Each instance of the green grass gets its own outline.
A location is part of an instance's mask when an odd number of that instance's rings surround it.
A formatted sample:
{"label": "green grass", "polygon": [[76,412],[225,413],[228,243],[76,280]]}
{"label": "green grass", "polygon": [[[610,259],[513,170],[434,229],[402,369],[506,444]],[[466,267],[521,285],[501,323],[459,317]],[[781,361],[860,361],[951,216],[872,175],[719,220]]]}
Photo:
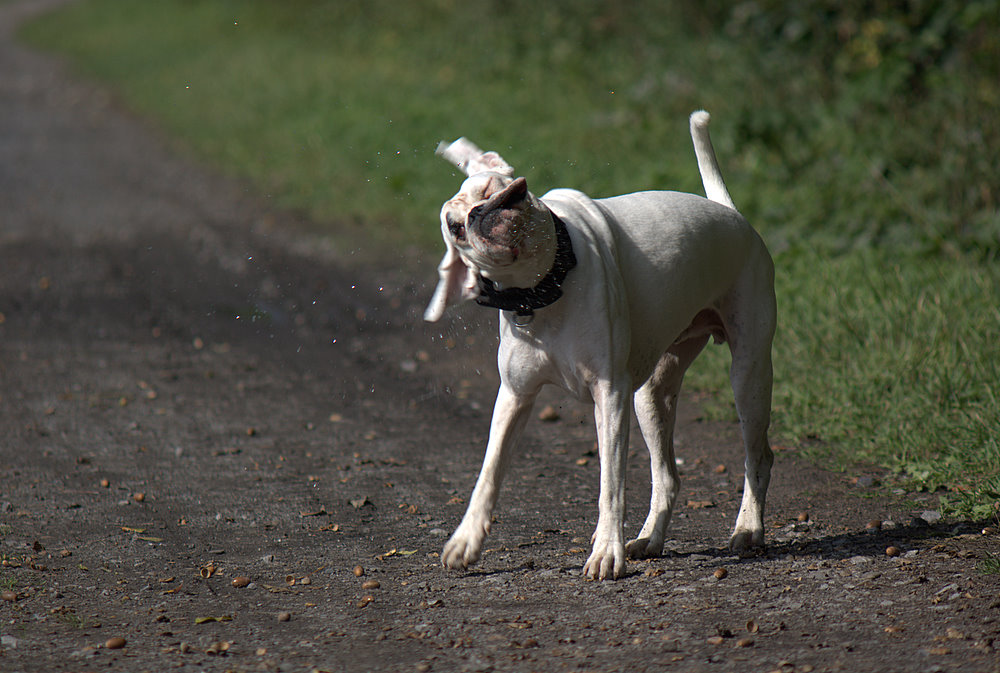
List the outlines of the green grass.
{"label": "green grass", "polygon": [[981,559],[977,565],[977,571],[982,574],[996,575],[1000,573],[1000,556],[989,553],[988,552],[985,557]]}
{"label": "green grass", "polygon": [[[1000,1],[896,3],[843,0],[630,3],[422,0],[411,3],[235,0],[84,0],[26,27],[24,39],[64,54],[80,72],[111,83],[125,105],[148,118],[201,158],[256,185],[280,205],[303,210],[337,236],[438,245],[437,208],[459,185],[455,171],[432,154],[438,141],[464,135],[503,154],[540,191],[567,184],[599,196],[649,188],[701,190],[686,123],[689,112],[703,106],[714,114],[713,137],[733,198],[775,251],[781,323],[775,346],[775,434],[834,467],[865,460],[886,466],[922,488],[948,487],[951,510],[966,516],[987,516],[1000,498],[996,340],[1000,330],[1000,196],[993,149],[1000,146]],[[694,386],[719,391],[725,386],[726,349],[712,349],[689,377]]]}

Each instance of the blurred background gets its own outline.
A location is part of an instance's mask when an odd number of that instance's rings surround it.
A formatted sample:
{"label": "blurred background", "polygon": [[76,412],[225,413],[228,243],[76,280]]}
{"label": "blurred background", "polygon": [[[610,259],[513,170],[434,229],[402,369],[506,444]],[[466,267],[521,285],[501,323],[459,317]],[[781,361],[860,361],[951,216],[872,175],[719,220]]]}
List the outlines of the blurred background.
{"label": "blurred background", "polygon": [[[1000,0],[758,0],[754,1],[432,0],[347,2],[332,0],[79,0],[24,27],[22,40],[63,55],[81,75],[109,84],[119,102],[162,131],[184,152],[247,182],[282,207],[298,210],[339,239],[394,249],[439,249],[438,208],[458,188],[459,175],[433,153],[438,142],[464,136],[505,156],[537,194],[567,185],[600,197],[648,188],[702,192],[686,121],[694,109],[710,110],[716,150],[734,202],[766,239],[777,260],[781,327],[776,342],[775,428],[780,437],[831,466],[862,459],[887,467],[911,485],[944,492],[947,505],[962,516],[995,516],[1000,484],[997,338],[1000,333],[1000,180],[997,176],[1000,116]],[[694,387],[712,391],[725,386],[725,349],[715,349],[690,375]],[[728,403],[709,413],[732,414]]]}

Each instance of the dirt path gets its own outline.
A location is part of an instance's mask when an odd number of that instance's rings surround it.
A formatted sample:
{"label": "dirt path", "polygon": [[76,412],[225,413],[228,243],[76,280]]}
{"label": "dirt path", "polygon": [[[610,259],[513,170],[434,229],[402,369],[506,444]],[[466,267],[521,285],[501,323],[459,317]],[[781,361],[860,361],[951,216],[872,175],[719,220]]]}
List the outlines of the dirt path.
{"label": "dirt path", "polygon": [[[172,154],[154,134],[116,108],[107,94],[69,78],[57,63],[14,45],[9,28],[40,2],[0,3],[0,586],[0,671],[558,671],[562,670],[701,671],[1000,671],[1000,579],[976,570],[998,538],[981,535],[982,523],[927,524],[912,516],[933,506],[811,467],[790,450],[779,451],[769,510],[769,552],[743,561],[721,551],[738,506],[741,474],[735,427],[700,421],[690,405],[679,430],[684,502],[665,558],[630,565],[629,577],[614,583],[588,583],[579,575],[596,515],[597,471],[589,410],[552,394],[561,420],[533,425],[507,480],[493,534],[481,565],[467,573],[444,572],[436,554],[459,518],[478,469],[495,382],[491,316],[474,306],[442,331],[419,323],[435,261],[396,251],[371,263],[309,235],[309,225],[269,207],[267,201]],[[630,523],[641,524],[649,485],[644,450],[636,444],[630,466]],[[118,636],[127,641],[121,650],[104,646]],[[888,521],[881,530],[865,530],[871,520]]]}

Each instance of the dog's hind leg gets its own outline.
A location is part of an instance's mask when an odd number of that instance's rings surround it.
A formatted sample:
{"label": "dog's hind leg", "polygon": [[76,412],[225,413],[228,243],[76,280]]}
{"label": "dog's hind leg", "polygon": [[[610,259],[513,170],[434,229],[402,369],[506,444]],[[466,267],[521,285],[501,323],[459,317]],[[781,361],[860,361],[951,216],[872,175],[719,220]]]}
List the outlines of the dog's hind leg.
{"label": "dog's hind leg", "polygon": [[732,313],[726,318],[732,356],[731,379],[745,450],[745,481],[741,506],[729,545],[732,551],[742,553],[764,546],[764,530],[763,515],[773,456],[768,440],[773,379],[771,349],[775,326],[775,306],[772,271],[757,273],[743,289],[757,300],[753,305]]}
{"label": "dog's hind leg", "polygon": [[627,555],[632,558],[646,558],[658,556],[662,553],[665,536],[679,489],[679,478],[674,455],[673,437],[678,397],[685,371],[705,346],[709,335],[691,338],[673,345],[658,363],[653,375],[634,395],[634,407],[641,431],[650,454],[651,494],[649,513],[637,537],[626,544]]}
{"label": "dog's hind leg", "polygon": [[509,462],[512,449],[524,427],[535,399],[535,395],[517,395],[505,385],[501,385],[495,405],[488,444],[482,467],[465,514],[459,526],[446,544],[441,555],[442,564],[447,568],[462,569],[474,564],[479,560],[483,542],[489,531],[503,476]]}

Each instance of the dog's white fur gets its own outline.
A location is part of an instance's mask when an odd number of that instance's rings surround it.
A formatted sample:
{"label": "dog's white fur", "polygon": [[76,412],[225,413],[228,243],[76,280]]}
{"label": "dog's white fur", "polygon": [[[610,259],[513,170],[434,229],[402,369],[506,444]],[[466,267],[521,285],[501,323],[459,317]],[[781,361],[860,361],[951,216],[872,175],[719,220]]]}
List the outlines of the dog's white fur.
{"label": "dog's white fur", "polygon": [[[462,521],[444,548],[441,561],[448,568],[465,568],[479,560],[505,468],[541,386],[551,383],[595,404],[601,473],[598,521],[584,573],[592,579],[618,578],[624,574],[626,559],[660,555],[679,488],[672,441],[677,401],[683,374],[711,337],[728,343],[732,354],[731,379],[746,452],[744,493],[729,547],[740,552],[764,545],[763,512],[773,457],[768,441],[772,381],[771,346],[776,317],[772,260],[760,237],[736,210],[722,179],[708,133],[709,114],[701,110],[691,115],[690,127],[700,171],[708,198],[677,192],[651,191],[595,200],[576,190],[558,189],[537,198],[514,183],[514,170],[495,152],[484,153],[464,138],[438,151],[468,175],[459,192],[441,208],[441,227],[447,250],[439,269],[440,281],[424,317],[431,322],[440,319],[447,306],[477,297],[480,273],[502,288],[535,286],[552,265],[557,245],[550,210],[566,223],[578,263],[561,286],[565,294],[552,305],[537,310],[531,322],[523,327],[512,313],[501,311],[499,357],[500,383],[484,463]],[[623,524],[630,397],[651,457],[652,493],[649,513],[637,537],[625,543]],[[491,197],[506,189],[515,193],[504,202],[487,204],[502,211],[506,227],[487,229],[480,211]]]}

